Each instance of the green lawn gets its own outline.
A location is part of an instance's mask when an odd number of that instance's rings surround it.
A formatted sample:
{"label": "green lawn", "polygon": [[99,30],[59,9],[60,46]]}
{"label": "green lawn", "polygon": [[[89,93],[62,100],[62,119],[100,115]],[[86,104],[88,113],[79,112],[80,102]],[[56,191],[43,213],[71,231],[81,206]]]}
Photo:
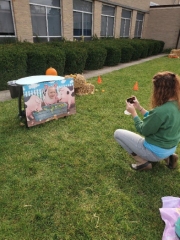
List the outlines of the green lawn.
{"label": "green lawn", "polygon": [[[161,196],[179,196],[180,184],[180,169],[169,170],[163,162],[155,164],[152,171],[144,172],[133,171],[129,166],[132,161],[131,157],[115,142],[113,135],[116,128],[123,128],[136,131],[131,116],[124,115],[125,105],[125,99],[133,94],[137,96],[142,105],[148,109],[152,83],[151,78],[159,71],[172,71],[180,75],[180,60],[164,57],[129,67],[101,76],[104,83],[97,85],[97,77],[87,80],[96,86],[95,95],[76,96],[76,114],[27,129],[25,126],[21,126],[18,117],[17,98],[6,102],[0,102],[0,216],[0,240],[54,240],[58,239],[65,240],[160,240],[165,226],[158,209],[162,207]],[[134,93],[133,85],[138,80],[139,90]],[[180,155],[180,146],[177,151]]]}

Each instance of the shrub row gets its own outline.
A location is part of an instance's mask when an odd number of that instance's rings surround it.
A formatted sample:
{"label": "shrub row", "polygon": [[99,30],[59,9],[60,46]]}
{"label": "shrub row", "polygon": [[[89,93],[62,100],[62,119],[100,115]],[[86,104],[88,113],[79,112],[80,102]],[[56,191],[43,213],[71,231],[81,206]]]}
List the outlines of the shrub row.
{"label": "shrub row", "polygon": [[7,89],[7,81],[14,80],[27,76],[40,75],[44,75],[47,68],[51,67],[55,68],[60,76],[72,73],[81,73],[85,70],[93,70],[100,69],[104,66],[114,66],[118,64],[136,60],[160,53],[163,51],[164,43],[163,41],[150,40],[144,39],[112,39],[109,38],[105,39],[97,39],[87,42],[73,42],[67,41],[43,43],[31,43],[25,42],[23,43],[19,42],[7,44],[1,44],[0,47],[0,90],[4,90]]}
{"label": "shrub row", "polygon": [[27,62],[27,56],[22,49],[11,46],[6,47],[4,44],[0,49],[0,90],[4,90],[7,89],[7,81],[10,80],[14,80],[26,76]]}

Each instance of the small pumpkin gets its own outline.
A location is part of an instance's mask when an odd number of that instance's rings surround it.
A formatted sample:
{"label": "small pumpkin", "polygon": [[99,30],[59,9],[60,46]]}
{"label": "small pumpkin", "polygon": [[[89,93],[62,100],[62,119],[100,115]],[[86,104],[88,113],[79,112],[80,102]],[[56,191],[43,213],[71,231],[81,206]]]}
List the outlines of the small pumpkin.
{"label": "small pumpkin", "polygon": [[56,69],[55,69],[51,67],[46,70],[46,75],[53,75],[57,76],[57,72]]}

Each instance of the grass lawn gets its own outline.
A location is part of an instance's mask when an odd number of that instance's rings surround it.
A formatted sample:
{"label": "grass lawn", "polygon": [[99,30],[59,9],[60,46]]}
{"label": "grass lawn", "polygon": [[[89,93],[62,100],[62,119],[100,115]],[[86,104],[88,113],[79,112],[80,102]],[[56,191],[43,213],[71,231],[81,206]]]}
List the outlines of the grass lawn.
{"label": "grass lawn", "polygon": [[[76,96],[76,107],[77,113],[66,118],[51,121],[28,129],[20,125],[20,121],[17,116],[18,112],[17,99],[4,102],[0,102],[0,213],[0,239],[5,240],[121,240],[161,240],[165,225],[160,216],[159,210],[162,206],[161,197],[166,196],[179,196],[180,184],[180,169],[169,170],[162,161],[154,166],[152,171],[144,172],[137,172],[128,167],[132,161],[131,157],[115,142],[113,135],[117,127],[135,131],[132,117],[124,114],[126,98],[134,94],[145,108],[149,109],[149,102],[152,84],[151,79],[158,71],[172,71],[180,75],[180,60],[164,57],[157,59],[102,75],[102,84],[97,85],[97,77],[89,79],[88,82],[94,84],[97,90],[94,95]],[[139,90],[133,92],[133,85],[138,80]],[[180,155],[180,146],[176,152]]]}

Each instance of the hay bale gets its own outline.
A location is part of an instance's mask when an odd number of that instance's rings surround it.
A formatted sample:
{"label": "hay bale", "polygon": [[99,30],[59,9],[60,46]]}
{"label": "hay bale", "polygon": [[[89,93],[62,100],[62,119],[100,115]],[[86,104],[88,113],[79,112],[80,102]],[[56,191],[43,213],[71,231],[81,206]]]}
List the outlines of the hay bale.
{"label": "hay bale", "polygon": [[180,49],[172,49],[170,53],[171,54],[173,54],[179,57],[180,57]]}
{"label": "hay bale", "polygon": [[89,83],[87,83],[82,86],[83,87],[77,88],[75,90],[75,94],[77,95],[81,95],[94,94],[94,92],[95,88],[93,84]]}
{"label": "hay bale", "polygon": [[86,85],[86,80],[84,76],[80,74],[77,74],[74,80],[74,87],[75,89],[78,88],[82,87],[85,83]]}
{"label": "hay bale", "polygon": [[170,58],[179,58],[179,56],[173,53],[172,53],[167,56]]}
{"label": "hay bale", "polygon": [[74,79],[74,87],[75,89],[78,88],[82,87],[85,83],[86,85],[86,80],[84,76],[81,74],[69,74],[71,75],[66,75],[65,78],[66,78],[70,77]]}

